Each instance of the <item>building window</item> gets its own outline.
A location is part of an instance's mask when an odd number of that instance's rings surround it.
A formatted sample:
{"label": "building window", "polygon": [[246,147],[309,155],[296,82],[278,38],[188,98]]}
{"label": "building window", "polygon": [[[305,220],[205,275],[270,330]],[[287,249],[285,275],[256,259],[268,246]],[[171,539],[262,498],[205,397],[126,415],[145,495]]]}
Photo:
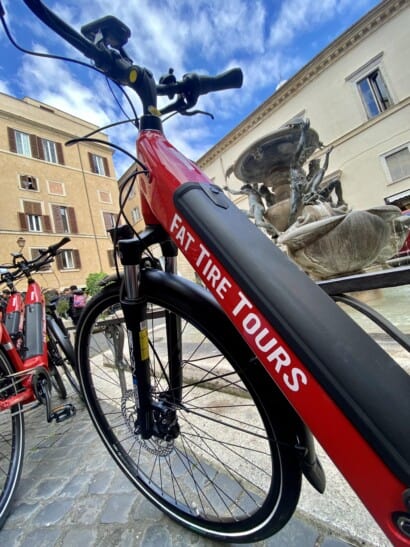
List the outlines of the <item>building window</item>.
{"label": "building window", "polygon": [[61,143],[57,143],[47,139],[40,138],[35,135],[29,134],[8,127],[9,148],[13,152],[26,156],[47,161],[53,163],[64,164],[63,152]]}
{"label": "building window", "polygon": [[134,224],[141,220],[141,213],[138,205],[131,210],[131,216],[133,225]]}
{"label": "building window", "polygon": [[52,141],[45,139],[41,139],[40,142],[42,149],[44,160],[49,162],[52,163],[59,163],[58,160],[56,143]]}
{"label": "building window", "polygon": [[37,154],[32,154],[36,157],[43,160],[51,163],[60,164],[64,165],[64,159],[62,147],[61,143],[59,143],[46,139],[37,137]]}
{"label": "building window", "polygon": [[378,115],[392,105],[392,101],[381,72],[379,68],[378,68],[369,73],[368,75],[357,82],[358,89],[367,113],[368,119]]}
{"label": "building window", "polygon": [[394,205],[398,207],[403,211],[410,210],[410,189],[408,189],[403,191],[385,198],[384,200],[386,204],[390,205]]}
{"label": "building window", "polygon": [[65,188],[64,183],[53,181],[48,181],[48,189],[50,194],[60,195],[64,196],[65,194]]}
{"label": "building window", "polygon": [[28,231],[33,232],[42,232],[42,226],[41,215],[28,214],[26,215],[28,227]]}
{"label": "building window", "polygon": [[59,270],[67,270],[80,269],[81,267],[79,252],[78,250],[71,249],[66,249],[59,253],[56,257],[56,263]]}
{"label": "building window", "polygon": [[16,150],[18,154],[30,157],[32,156],[30,137],[31,136],[27,134],[19,131],[15,131]]}
{"label": "building window", "polygon": [[117,214],[104,211],[103,214],[105,229],[108,230],[112,229],[116,224],[117,220]]}
{"label": "building window", "polygon": [[60,205],[52,205],[52,211],[55,229],[56,233],[78,233],[78,229],[75,212],[73,207],[69,207]]}
{"label": "building window", "polygon": [[387,169],[389,177],[391,182],[394,182],[410,177],[410,144],[395,150],[384,155],[384,159]]}
{"label": "building window", "polygon": [[112,200],[111,193],[107,191],[104,191],[98,190],[99,200],[104,203],[112,203]]}
{"label": "building window", "polygon": [[59,212],[64,233],[68,233],[70,232],[70,228],[69,223],[67,211],[66,207],[62,206],[60,207],[59,208]]}
{"label": "building window", "polygon": [[108,161],[107,158],[103,157],[100,156],[95,154],[89,153],[89,157],[91,170],[92,172],[97,174],[106,176],[110,176],[109,169]]}
{"label": "building window", "polygon": [[24,201],[23,206],[24,212],[18,212],[19,222],[20,220],[20,226],[22,231],[39,232],[51,232],[51,228],[50,217],[42,214],[42,207],[40,202],[34,202]]}
{"label": "building window", "polygon": [[20,178],[19,186],[20,184],[20,189],[27,190],[38,191],[38,185],[37,180],[35,177],[28,175],[20,175],[19,180]]}

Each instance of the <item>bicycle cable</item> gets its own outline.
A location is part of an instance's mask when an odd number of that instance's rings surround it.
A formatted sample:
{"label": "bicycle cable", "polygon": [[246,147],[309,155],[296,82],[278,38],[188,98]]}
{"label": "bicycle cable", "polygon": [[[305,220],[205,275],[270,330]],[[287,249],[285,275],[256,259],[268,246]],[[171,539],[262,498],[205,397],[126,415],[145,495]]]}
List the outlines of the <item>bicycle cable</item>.
{"label": "bicycle cable", "polygon": [[4,13],[0,11],[0,18],[6,34],[9,40],[14,47],[23,53],[34,56],[58,60],[66,62],[70,62],[93,70],[104,76],[112,95],[118,106],[125,116],[127,116],[129,121],[138,120],[138,116],[134,106],[129,96],[123,87],[119,83],[114,80],[111,80],[118,88],[127,100],[128,104],[131,109],[133,114],[133,118],[129,118],[116,97],[109,83],[107,76],[99,69],[93,65],[79,60],[63,56],[47,53],[36,52],[25,48],[19,45],[12,35],[6,22]]}

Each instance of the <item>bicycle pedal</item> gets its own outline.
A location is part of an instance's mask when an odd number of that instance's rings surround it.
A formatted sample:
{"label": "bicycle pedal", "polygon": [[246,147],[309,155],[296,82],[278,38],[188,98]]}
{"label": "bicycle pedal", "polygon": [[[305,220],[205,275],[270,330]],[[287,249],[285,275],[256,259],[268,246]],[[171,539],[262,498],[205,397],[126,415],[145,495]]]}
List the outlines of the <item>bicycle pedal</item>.
{"label": "bicycle pedal", "polygon": [[56,423],[60,423],[72,417],[76,414],[76,410],[75,406],[70,403],[69,403],[62,405],[53,409],[51,416],[51,419],[56,421]]}

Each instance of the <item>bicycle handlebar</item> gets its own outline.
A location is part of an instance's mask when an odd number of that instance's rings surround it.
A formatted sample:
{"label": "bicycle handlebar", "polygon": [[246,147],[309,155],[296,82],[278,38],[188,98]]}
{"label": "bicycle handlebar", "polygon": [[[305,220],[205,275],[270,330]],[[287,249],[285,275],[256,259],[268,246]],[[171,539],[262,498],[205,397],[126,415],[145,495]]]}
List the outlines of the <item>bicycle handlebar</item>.
{"label": "bicycle handlebar", "polygon": [[30,261],[29,261],[20,253],[13,255],[13,263],[8,269],[7,267],[8,272],[1,272],[1,281],[5,282],[9,282],[12,280],[16,280],[23,276],[29,277],[31,273],[39,270],[44,266],[54,261],[54,258],[57,254],[59,249],[64,245],[70,241],[70,238],[65,237],[57,243],[49,246],[45,249],[39,251],[39,256]]}
{"label": "bicycle handlebar", "polygon": [[[212,92],[241,87],[243,79],[242,69],[234,68],[214,77],[200,75],[192,73],[186,74],[181,81],[177,82],[173,75],[168,77],[168,82],[156,84],[152,75],[148,69],[133,64],[132,60],[125,53],[121,42],[117,43],[109,29],[109,24],[114,25],[115,30],[127,30],[124,42],[130,35],[129,29],[122,23],[113,17],[105,17],[85,26],[82,30],[88,29],[86,36],[93,38],[94,42],[83,36],[57,16],[39,0],[23,0],[27,7],[46,25],[88,58],[94,61],[96,68],[102,72],[111,79],[122,85],[127,85],[136,91],[142,101],[144,114],[163,114],[174,111],[182,113],[196,104],[199,96]],[[178,93],[178,99],[160,111],[157,111],[157,95],[167,95],[171,99]]]}
{"label": "bicycle handlebar", "polygon": [[97,57],[102,63],[109,60],[105,53],[99,49],[91,42],[76,31],[61,19],[53,12],[43,4],[41,0],[23,0],[29,9],[44,23],[88,58],[94,60],[97,64]]}

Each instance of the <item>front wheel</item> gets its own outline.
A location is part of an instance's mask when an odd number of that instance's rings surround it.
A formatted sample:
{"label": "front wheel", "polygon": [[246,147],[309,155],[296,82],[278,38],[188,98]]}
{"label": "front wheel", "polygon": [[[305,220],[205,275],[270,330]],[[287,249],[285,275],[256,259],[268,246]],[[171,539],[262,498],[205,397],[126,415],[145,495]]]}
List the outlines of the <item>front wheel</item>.
{"label": "front wheel", "polygon": [[[16,405],[9,409],[0,411],[0,529],[1,529],[8,515],[13,497],[19,481],[23,464],[24,452],[24,418],[21,405]],[[5,355],[0,350],[0,402],[7,400],[7,398],[17,393],[17,384],[12,375],[13,371]]]}
{"label": "front wheel", "polygon": [[[289,409],[261,367],[213,299],[196,285],[179,281],[177,277],[153,271],[147,272],[143,290],[147,305],[152,394],[158,427],[163,432],[144,440],[139,433],[138,418],[139,406],[137,390],[131,374],[128,341],[119,299],[119,286],[113,285],[108,287],[87,305],[77,329],[77,355],[80,381],[92,420],[111,455],[127,476],[144,495],[176,521],[196,532],[219,541],[236,542],[252,542],[268,537],[284,526],[293,513],[300,493],[301,473],[295,449],[295,434],[289,418]],[[180,362],[179,370],[175,371],[175,362]],[[173,361],[174,371],[169,370]]]}

